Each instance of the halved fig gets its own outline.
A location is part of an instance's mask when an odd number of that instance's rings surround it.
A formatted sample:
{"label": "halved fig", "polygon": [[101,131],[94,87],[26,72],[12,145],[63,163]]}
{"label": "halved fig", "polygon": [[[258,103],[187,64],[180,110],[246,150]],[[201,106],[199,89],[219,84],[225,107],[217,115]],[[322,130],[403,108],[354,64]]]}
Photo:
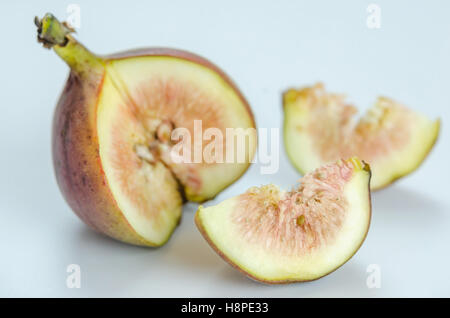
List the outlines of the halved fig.
{"label": "halved fig", "polygon": [[[156,48],[138,50],[100,57],[90,52],[70,35],[71,29],[48,13],[42,20],[36,19],[39,41],[56,52],[72,68],[69,77],[56,109],[53,127],[53,157],[57,180],[64,196],[71,207],[80,218],[91,227],[107,235],[122,241],[139,245],[160,246],[167,241],[180,219],[183,200],[204,201],[212,198],[237,179],[246,171],[255,152],[256,142],[255,124],[248,104],[236,86],[220,69],[201,57],[179,50]],[[212,149],[225,157],[230,151],[238,152],[244,160],[236,161],[205,160],[203,156],[205,149]],[[248,129],[246,144],[228,143],[226,131],[230,128]],[[181,142],[188,153],[180,152],[189,160],[175,160],[173,154]],[[180,129],[188,134],[174,138],[174,133]],[[205,134],[211,128],[222,135]],[[187,136],[193,139],[186,141],[181,138]],[[200,158],[195,157],[200,152]]]}
{"label": "halved fig", "polygon": [[300,181],[299,186],[290,191],[284,191],[273,185],[252,188],[243,194],[224,201],[218,205],[205,208],[200,207],[196,213],[195,220],[200,231],[215,251],[233,266],[255,280],[267,283],[289,283],[315,280],[337,269],[354,255],[363,242],[368,232],[371,215],[371,204],[369,184],[371,174],[369,166],[355,157],[345,161],[341,160],[336,163],[323,166],[304,176]]}
{"label": "halved fig", "polygon": [[372,190],[383,188],[398,179],[414,171],[424,160],[437,140],[440,127],[440,120],[431,120],[388,98],[380,97],[374,107],[370,109],[364,117],[357,121],[355,116],[357,112],[356,108],[346,103],[343,95],[327,93],[321,83],[314,86],[303,88],[299,90],[291,89],[285,92],[283,96],[284,112],[284,143],[289,158],[298,171],[303,174],[311,171],[321,165],[342,158],[357,156],[370,163],[373,174],[371,185]]}

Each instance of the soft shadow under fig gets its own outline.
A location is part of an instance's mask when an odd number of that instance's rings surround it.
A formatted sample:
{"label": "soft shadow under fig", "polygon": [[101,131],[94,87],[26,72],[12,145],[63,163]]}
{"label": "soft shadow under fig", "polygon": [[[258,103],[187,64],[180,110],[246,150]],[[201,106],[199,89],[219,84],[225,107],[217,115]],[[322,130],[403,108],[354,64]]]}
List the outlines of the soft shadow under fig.
{"label": "soft shadow under fig", "polygon": [[436,212],[441,211],[444,207],[441,202],[434,199],[423,193],[407,188],[394,185],[394,186],[372,193],[372,201],[374,209],[382,211],[394,211],[399,213],[403,212],[405,213],[420,212]]}
{"label": "soft shadow under fig", "polygon": [[196,208],[193,204],[188,204],[184,206],[183,214],[183,218],[179,227],[178,227],[167,245],[168,253],[169,258],[178,264],[182,264],[188,267],[192,270],[202,271],[217,267],[221,263],[221,259],[213,250],[201,235],[195,224],[194,219]]}
{"label": "soft shadow under fig", "polygon": [[266,287],[270,285],[255,281],[231,266],[230,264],[225,264],[221,270],[219,271],[218,276],[224,282],[231,285],[250,288],[251,287]]}
{"label": "soft shadow under fig", "polygon": [[402,226],[403,229],[406,225],[410,228],[423,228],[423,226],[433,226],[437,224],[444,218],[447,213],[444,213],[446,209],[445,205],[434,198],[414,190],[398,186],[394,186],[372,194],[372,200],[373,210],[372,219],[374,224],[380,224],[384,227],[387,225],[397,224]]}
{"label": "soft shadow under fig", "polygon": [[96,246],[100,245],[105,249],[119,249],[134,250],[138,251],[140,250],[145,252],[158,250],[161,247],[148,247],[131,245],[115,239],[109,237],[105,235],[95,231],[88,227],[84,225],[80,225],[80,229],[78,233],[78,243],[82,246]]}
{"label": "soft shadow under fig", "polygon": [[[230,285],[230,287],[239,286],[240,288],[238,292],[234,292],[233,296],[238,297],[248,295],[249,289],[253,292],[255,297],[286,297],[286,293],[292,297],[333,297],[337,295],[341,297],[372,297],[377,294],[365,287],[367,275],[365,271],[365,266],[355,261],[350,261],[337,270],[324,277],[314,281],[293,283],[289,284],[280,284],[276,285],[266,284],[252,280],[229,266],[220,270],[219,277],[221,284]],[[224,297],[228,295],[214,295],[218,297]]]}

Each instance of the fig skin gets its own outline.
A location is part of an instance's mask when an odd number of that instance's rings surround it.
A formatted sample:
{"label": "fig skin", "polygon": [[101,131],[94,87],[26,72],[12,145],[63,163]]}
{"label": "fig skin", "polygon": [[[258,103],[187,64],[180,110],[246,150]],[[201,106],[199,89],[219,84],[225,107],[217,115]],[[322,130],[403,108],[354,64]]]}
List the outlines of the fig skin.
{"label": "fig skin", "polygon": [[[160,246],[165,244],[171,235],[162,243],[156,245],[138,234],[130,224],[120,209],[110,189],[103,169],[99,151],[99,142],[96,119],[98,103],[106,70],[105,65],[115,60],[141,56],[167,56],[191,61],[211,69],[218,74],[236,93],[245,107],[255,128],[255,121],[249,105],[237,87],[228,76],[212,63],[201,57],[191,53],[179,50],[167,48],[149,48],[126,51],[102,57],[97,56],[90,52],[70,35],[71,30],[65,29],[66,25],[57,21],[51,14],[47,14],[42,20],[35,19],[38,29],[38,40],[43,43],[45,47],[54,49],[57,54],[70,66],[71,70],[67,81],[54,112],[52,132],[52,154],[55,174],[58,185],[67,203],[78,217],[91,228],[110,237],[130,244],[144,246]],[[45,37],[45,23],[54,24],[48,28],[48,32],[57,32],[61,31],[64,35],[64,43],[53,43],[54,37]]]}
{"label": "fig skin", "polygon": [[56,180],[66,201],[78,217],[91,228],[118,240],[137,245],[153,245],[136,233],[118,207],[110,190],[101,166],[98,139],[95,122],[95,114],[98,97],[103,81],[103,74],[98,74],[87,80],[80,78],[78,74],[71,72],[55,110],[53,121],[52,136],[52,153]]}
{"label": "fig skin", "polygon": [[438,142],[441,128],[441,118],[437,119],[437,126],[438,126],[436,135],[433,140],[431,144],[430,144],[422,158],[418,161],[416,165],[408,171],[402,174],[398,174],[398,175],[392,177],[392,178],[389,182],[382,186],[377,188],[373,188],[372,191],[378,191],[383,190],[387,188],[395,183],[404,177],[407,176],[417,170],[425,161],[432,151],[434,147],[437,143]]}

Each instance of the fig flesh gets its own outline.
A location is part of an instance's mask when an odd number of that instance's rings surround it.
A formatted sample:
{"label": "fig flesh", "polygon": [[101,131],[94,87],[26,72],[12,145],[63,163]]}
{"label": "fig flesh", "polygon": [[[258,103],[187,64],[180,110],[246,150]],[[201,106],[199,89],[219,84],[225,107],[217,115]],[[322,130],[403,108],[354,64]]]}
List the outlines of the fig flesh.
{"label": "fig flesh", "polygon": [[[201,57],[184,51],[161,48],[153,48],[131,51],[103,57],[98,56],[89,51],[70,34],[72,30],[64,23],[60,23],[53,15],[47,14],[42,20],[36,19],[39,40],[46,47],[51,48],[70,66],[71,72],[55,111],[53,126],[53,160],[58,184],[66,200],[75,213],[87,224],[94,229],[113,238],[136,245],[159,246],[166,242],[180,220],[183,200],[200,202],[210,199],[236,180],[246,171],[255,152],[257,135],[250,133],[248,141],[239,151],[245,154],[244,161],[227,163],[199,161],[173,161],[172,151],[179,143],[171,137],[178,127],[195,137],[195,121],[200,121],[202,131],[213,128],[222,133],[224,139],[218,147],[225,154],[230,150],[236,151],[235,144],[227,143],[225,130],[229,128],[254,129],[255,125],[250,107],[236,85],[217,67]],[[193,147],[197,145],[193,141],[188,144],[190,152],[195,153]],[[209,142],[201,137],[199,145],[204,146]]]}
{"label": "fig flesh", "polygon": [[383,188],[400,178],[414,171],[423,162],[435,143],[439,134],[440,126],[440,120],[431,120],[388,98],[380,97],[374,106],[357,122],[355,116],[357,112],[356,108],[345,102],[345,96],[327,93],[321,83],[311,87],[307,87],[299,90],[291,89],[285,92],[283,98],[284,120],[284,143],[289,158],[298,171],[303,174],[311,171],[321,165],[343,158],[357,156],[370,164],[373,174],[371,185],[372,190]]}
{"label": "fig flesh", "polygon": [[368,232],[371,215],[371,204],[369,184],[371,173],[368,165],[356,158],[351,159],[323,166],[304,176],[300,181],[299,186],[291,191],[284,191],[273,185],[252,188],[243,194],[224,201],[218,205],[204,208],[200,206],[194,219],[200,231],[216,252],[233,266],[251,278],[266,283],[288,283],[315,280],[337,269],[355,254],[363,242]]}

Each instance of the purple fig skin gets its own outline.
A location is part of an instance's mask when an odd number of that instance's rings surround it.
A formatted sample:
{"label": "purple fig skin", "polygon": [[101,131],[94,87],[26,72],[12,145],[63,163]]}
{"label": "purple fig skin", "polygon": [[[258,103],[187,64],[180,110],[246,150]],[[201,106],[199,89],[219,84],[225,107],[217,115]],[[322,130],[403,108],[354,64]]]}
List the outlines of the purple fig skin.
{"label": "purple fig skin", "polygon": [[93,229],[118,240],[137,245],[151,245],[146,240],[137,234],[129,224],[118,207],[110,190],[104,173],[101,164],[95,120],[95,115],[98,97],[103,81],[103,74],[97,74],[89,78],[81,78],[75,73],[71,72],[56,108],[54,115],[52,133],[52,151],[55,174],[60,189],[66,201],[79,218]]}
{"label": "purple fig skin", "polygon": [[[41,20],[37,19],[36,23],[38,27],[38,39],[48,48],[53,48],[58,55],[70,66],[71,70],[67,81],[54,112],[52,132],[52,156],[57,183],[67,203],[79,218],[91,228],[112,238],[131,244],[143,246],[156,246],[134,231],[119,207],[111,191],[103,169],[99,151],[99,141],[97,129],[97,109],[100,95],[102,91],[107,64],[115,60],[144,56],[165,56],[187,60],[209,68],[218,74],[238,95],[245,106],[255,125],[253,116],[249,105],[235,84],[215,65],[199,56],[184,51],[166,48],[148,48],[123,52],[103,57],[96,56],[79,43],[69,34],[70,30],[63,24],[59,23],[53,16],[48,14]],[[59,38],[64,38],[63,42],[52,42]]]}

